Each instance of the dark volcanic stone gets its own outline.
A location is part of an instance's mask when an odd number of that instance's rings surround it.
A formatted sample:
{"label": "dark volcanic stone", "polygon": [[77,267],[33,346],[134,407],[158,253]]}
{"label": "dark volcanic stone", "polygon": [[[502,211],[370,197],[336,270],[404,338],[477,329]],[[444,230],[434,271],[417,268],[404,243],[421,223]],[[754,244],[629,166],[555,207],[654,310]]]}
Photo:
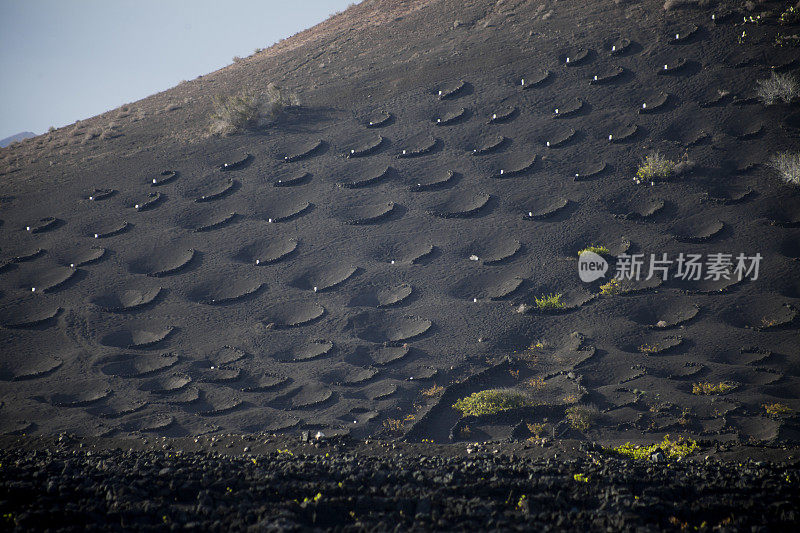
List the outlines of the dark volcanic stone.
{"label": "dark volcanic stone", "polygon": [[0,512],[8,526],[21,530],[81,531],[118,529],[279,530],[332,529],[385,531],[391,529],[487,530],[492,529],[624,530],[645,531],[677,528],[761,531],[792,530],[800,513],[800,501],[796,489],[800,476],[797,463],[698,461],[630,462],[603,455],[587,445],[577,458],[543,460],[492,452],[491,444],[468,456],[387,452],[379,445],[367,453],[348,451],[358,444],[345,439],[337,443],[343,451],[314,455],[302,454],[303,445],[293,440],[300,447],[293,452],[226,456],[202,452],[151,450],[137,451],[103,450],[93,452],[62,448],[31,452],[10,446],[0,451]]}

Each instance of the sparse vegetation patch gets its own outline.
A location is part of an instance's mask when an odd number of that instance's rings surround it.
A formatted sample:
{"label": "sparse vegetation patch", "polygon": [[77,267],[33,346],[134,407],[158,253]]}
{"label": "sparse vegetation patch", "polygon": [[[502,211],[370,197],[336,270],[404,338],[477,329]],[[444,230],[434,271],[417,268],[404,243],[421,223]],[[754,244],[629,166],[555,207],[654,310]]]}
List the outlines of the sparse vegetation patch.
{"label": "sparse vegetation patch", "polygon": [[717,383],[705,382],[700,382],[698,383],[694,383],[692,389],[692,393],[696,395],[707,395],[724,394],[733,390],[737,387],[734,383],[724,382]]}
{"label": "sparse vegetation patch", "polygon": [[779,18],[779,22],[782,24],[795,24],[800,23],[800,9],[793,6],[789,6],[786,10],[782,12]]}
{"label": "sparse vegetation patch", "polygon": [[684,457],[696,451],[699,447],[696,441],[687,438],[679,437],[675,440],[671,440],[669,435],[665,435],[663,441],[647,446],[634,445],[629,442],[623,445],[613,448],[606,449],[607,451],[636,460],[648,460],[652,454],[661,451],[668,458],[675,459]]}
{"label": "sparse vegetation patch", "polygon": [[763,404],[763,407],[768,415],[774,417],[776,416],[789,415],[793,413],[793,410],[788,406],[784,404],[780,403],[774,403],[770,404]]}
{"label": "sparse vegetation patch", "polygon": [[434,384],[430,388],[422,390],[422,395],[426,397],[437,397],[440,393],[444,391],[444,387],[440,385]]}
{"label": "sparse vegetation patch", "polygon": [[567,420],[572,428],[581,431],[585,431],[589,429],[592,423],[600,413],[596,407],[587,405],[576,405],[567,409],[566,412]]}

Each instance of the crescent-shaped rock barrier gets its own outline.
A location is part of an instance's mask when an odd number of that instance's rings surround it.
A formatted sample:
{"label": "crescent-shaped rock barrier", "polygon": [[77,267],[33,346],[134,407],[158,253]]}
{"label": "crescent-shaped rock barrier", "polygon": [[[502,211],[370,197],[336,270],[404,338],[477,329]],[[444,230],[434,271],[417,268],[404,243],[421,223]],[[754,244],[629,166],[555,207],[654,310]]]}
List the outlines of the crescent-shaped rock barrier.
{"label": "crescent-shaped rock barrier", "polygon": [[393,119],[393,115],[388,112],[383,112],[376,117],[369,119],[365,127],[372,128],[378,128],[383,127],[389,124]]}
{"label": "crescent-shaped rock barrier", "polygon": [[422,156],[431,153],[438,146],[440,141],[436,138],[430,138],[426,143],[418,147],[402,149],[396,158],[410,158]]}
{"label": "crescent-shaped rock barrier", "polygon": [[437,97],[441,100],[451,99],[460,96],[461,93],[465,91],[468,85],[464,80],[460,80],[457,84],[451,87],[439,89],[437,92]]}
{"label": "crescent-shaped rock barrier", "polygon": [[105,199],[109,198],[115,195],[117,191],[114,189],[95,189],[88,195],[87,199],[91,201],[101,201]]}
{"label": "crescent-shaped rock barrier", "polygon": [[667,104],[670,98],[669,94],[665,92],[660,93],[650,101],[643,102],[637,113],[642,114],[654,113],[664,108]]}
{"label": "crescent-shaped rock barrier", "polygon": [[155,208],[159,202],[163,199],[163,195],[159,192],[153,192],[149,193],[145,200],[134,204],[133,208],[137,211],[144,211]]}
{"label": "crescent-shaped rock barrier", "polygon": [[539,159],[538,155],[534,155],[530,160],[519,167],[510,169],[501,169],[488,177],[491,179],[500,179],[516,177],[527,173],[533,169]]}
{"label": "crescent-shaped rock barrier", "polygon": [[564,55],[563,63],[565,66],[570,67],[578,66],[586,62],[590,54],[590,49],[581,49],[573,53],[565,56]]}
{"label": "crescent-shaped rock barrier", "polygon": [[349,189],[358,189],[368,187],[376,184],[385,179],[395,171],[392,166],[387,166],[383,171],[374,176],[355,180],[338,182],[338,186]]}
{"label": "crescent-shaped rock barrier", "polygon": [[252,154],[247,153],[239,159],[230,162],[226,162],[221,164],[217,167],[217,169],[224,172],[238,170],[244,167],[250,163],[253,158]]}
{"label": "crescent-shaped rock barrier", "polygon": [[273,184],[274,187],[292,187],[306,184],[311,180],[312,174],[308,172],[303,172],[287,178],[283,178],[276,180]]}
{"label": "crescent-shaped rock barrier", "polygon": [[60,225],[60,221],[56,217],[48,216],[39,219],[35,222],[26,226],[26,231],[33,234],[42,233],[54,229]]}
{"label": "crescent-shaped rock barrier", "polygon": [[467,114],[467,108],[461,107],[460,109],[454,112],[446,114],[442,116],[435,119],[434,122],[437,126],[443,126],[455,124],[465,118]]}
{"label": "crescent-shaped rock barrier", "polygon": [[545,82],[551,78],[552,72],[548,70],[544,70],[530,77],[526,78],[522,78],[519,83],[523,90],[534,88],[540,86]]}
{"label": "crescent-shaped rock barrier", "polygon": [[325,145],[324,141],[321,138],[316,141],[308,147],[296,153],[292,154],[288,154],[283,157],[284,162],[294,162],[302,160],[310,157],[316,154],[322,150]]}
{"label": "crescent-shaped rock barrier", "polygon": [[238,181],[231,179],[227,179],[223,184],[218,186],[213,190],[194,199],[194,203],[206,203],[215,201],[223,198],[235,191],[238,186]]}
{"label": "crescent-shaped rock barrier", "polygon": [[354,148],[348,151],[345,155],[346,158],[357,158],[369,156],[379,150],[382,145],[384,144],[385,140],[384,136],[380,136],[370,144],[360,148]]}
{"label": "crescent-shaped rock barrier", "polygon": [[470,153],[477,156],[482,155],[490,154],[498,151],[511,141],[505,136],[499,135],[485,144],[472,149]]}
{"label": "crescent-shaped rock barrier", "polygon": [[179,175],[177,171],[169,170],[164,170],[156,177],[152,178],[150,185],[153,187],[162,186],[172,182],[177,179]]}
{"label": "crescent-shaped rock barrier", "polygon": [[456,176],[456,172],[449,170],[442,176],[438,176],[426,181],[421,180],[411,185],[410,190],[413,192],[422,192],[435,190],[443,188],[452,183]]}

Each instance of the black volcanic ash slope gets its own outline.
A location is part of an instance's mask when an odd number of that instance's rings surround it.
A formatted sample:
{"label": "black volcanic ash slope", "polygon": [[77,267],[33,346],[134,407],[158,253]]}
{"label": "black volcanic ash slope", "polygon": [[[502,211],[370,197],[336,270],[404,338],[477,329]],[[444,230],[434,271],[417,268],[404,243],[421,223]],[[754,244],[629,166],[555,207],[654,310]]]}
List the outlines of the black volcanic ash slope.
{"label": "black volcanic ash slope", "polygon": [[[780,28],[773,15],[762,25],[740,25],[745,12],[737,4],[664,12],[657,2],[538,5],[527,2],[441,1],[392,3],[375,0],[235,65],[94,119],[2,150],[4,192],[0,202],[1,426],[3,432],[188,435],[219,431],[293,431],[300,427],[370,436],[392,426],[416,439],[482,439],[509,436],[513,427],[547,420],[558,434],[579,435],[563,420],[570,403],[594,403],[601,415],[584,435],[595,439],[650,438],[641,432],[676,432],[721,439],[796,439],[795,416],[767,414],[764,404],[800,409],[796,307],[800,303],[798,191],[782,185],[765,165],[773,152],[797,147],[796,105],[764,106],[753,98],[757,80],[797,69],[796,50],[771,46]],[[577,251],[592,244],[608,246],[612,253],[760,253],[764,258],[758,280],[645,281],[611,297],[577,277]],[[274,81],[301,92],[306,104],[264,132],[223,137],[206,136],[211,95]],[[496,386],[534,393],[547,407],[461,420],[451,403],[468,394]],[[653,186],[632,181],[638,161],[653,150],[695,163],[691,172]],[[521,305],[549,293],[562,293],[567,307],[560,313],[517,313]],[[736,388],[722,396],[692,394],[695,382],[730,383]],[[774,1],[757,9],[777,10]]]}

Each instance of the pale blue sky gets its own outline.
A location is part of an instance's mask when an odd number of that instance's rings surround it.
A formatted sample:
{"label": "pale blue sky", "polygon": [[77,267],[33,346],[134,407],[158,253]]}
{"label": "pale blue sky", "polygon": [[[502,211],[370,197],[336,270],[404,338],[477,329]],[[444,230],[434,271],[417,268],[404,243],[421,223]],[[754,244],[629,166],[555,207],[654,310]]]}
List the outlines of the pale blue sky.
{"label": "pale blue sky", "polygon": [[354,0],[302,0],[293,2],[271,0],[0,0],[0,139],[25,130],[43,134],[51,125],[60,127],[150,95],[230,64],[234,56],[249,56],[257,48],[264,48],[324,20],[331,14],[345,9]]}

